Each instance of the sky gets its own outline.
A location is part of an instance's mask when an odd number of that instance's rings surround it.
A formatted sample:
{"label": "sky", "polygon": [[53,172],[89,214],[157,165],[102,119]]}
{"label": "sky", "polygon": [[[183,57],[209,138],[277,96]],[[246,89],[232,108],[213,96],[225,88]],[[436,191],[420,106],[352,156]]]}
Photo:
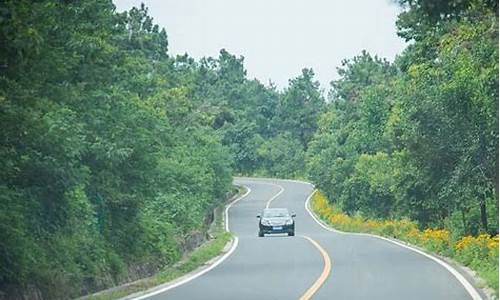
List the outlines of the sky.
{"label": "sky", "polygon": [[374,55],[393,61],[396,55],[405,48],[405,42],[397,36],[395,22],[400,9],[394,0],[141,0],[112,0],[119,11],[127,10],[144,2],[155,23],[166,29],[169,42],[169,55],[186,54],[196,59],[209,56],[216,57],[222,48],[237,56],[243,56],[248,79],[256,78],[266,85],[271,81],[281,89],[288,85],[288,80],[298,76],[303,68],[312,68],[324,91],[328,91],[330,81],[338,78],[337,70],[343,59],[350,58],[360,54],[363,49]]}

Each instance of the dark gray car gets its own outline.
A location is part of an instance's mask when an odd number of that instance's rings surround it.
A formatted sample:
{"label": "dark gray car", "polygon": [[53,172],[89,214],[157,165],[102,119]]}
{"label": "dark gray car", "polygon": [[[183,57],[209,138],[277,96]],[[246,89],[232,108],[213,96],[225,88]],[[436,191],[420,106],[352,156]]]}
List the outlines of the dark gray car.
{"label": "dark gray car", "polygon": [[263,210],[262,214],[257,215],[257,218],[259,218],[259,231],[258,236],[262,238],[265,234],[282,233],[286,233],[290,236],[295,236],[295,222],[294,220],[295,214],[290,214],[287,208],[267,208]]}

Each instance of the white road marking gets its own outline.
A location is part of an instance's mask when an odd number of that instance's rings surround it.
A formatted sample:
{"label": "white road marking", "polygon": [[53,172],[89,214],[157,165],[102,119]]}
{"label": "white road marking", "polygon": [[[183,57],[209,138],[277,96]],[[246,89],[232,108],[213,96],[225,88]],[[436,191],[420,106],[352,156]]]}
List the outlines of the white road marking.
{"label": "white road marking", "polygon": [[272,201],[276,199],[280,194],[284,192],[284,188],[281,186],[276,184],[268,183],[264,183],[266,184],[276,186],[280,188],[280,191],[268,200],[266,204],[266,208],[269,208]]}
{"label": "white road marking", "polygon": [[307,198],[304,204],[306,210],[316,223],[326,230],[340,234],[346,235],[350,235],[367,236],[377,238],[392,243],[410,250],[422,255],[427,258],[432,260],[440,265],[450,272],[462,285],[469,294],[473,300],[483,300],[483,299],[478,292],[466,278],[454,268],[444,261],[438,258],[428,254],[420,250],[396,241],[380,236],[372,234],[364,233],[353,233],[340,231],[330,227],[326,225],[320,220],[316,217],[309,207],[310,200],[315,192],[315,189]]}
{"label": "white road marking", "polygon": [[146,294],[132,299],[136,300],[140,300],[145,299],[150,297],[164,292],[184,284],[208,272],[217,266],[233,253],[238,245],[238,237],[235,236],[233,242],[232,246],[228,252],[221,257],[214,263],[208,267],[195,274],[189,276],[174,283],[162,288],[158,289]]}
{"label": "white road marking", "polygon": [[[229,226],[229,216],[228,212],[230,207],[234,204],[247,196],[251,191],[251,189],[247,186],[244,187],[247,189],[247,192],[243,195],[240,197],[236,199],[226,206],[225,211],[225,228],[226,232],[228,232],[230,231]],[[242,185],[237,185],[240,186]]]}
{"label": "white road marking", "polygon": [[[281,190],[280,191],[268,200],[266,204],[266,208],[269,208],[271,204],[271,202],[277,198],[280,194],[284,192],[284,188],[281,185],[268,182],[263,182],[259,179],[269,180],[273,180],[270,178],[264,178],[238,177],[234,177],[236,178],[245,180],[246,179],[250,180],[248,181],[252,181],[252,179],[254,179],[253,182],[260,184],[269,185],[277,187]],[[279,180],[282,181],[289,181],[298,182],[300,181],[290,180]],[[299,183],[303,183],[305,182],[301,182]]]}
{"label": "white road marking", "polygon": [[[186,275],[186,278],[181,277],[181,279],[171,284],[167,284],[167,286],[161,287],[138,297],[129,298],[135,300],[142,300],[169,290],[184,284],[195,279],[204,274],[208,272],[217,266],[230,256],[234,252],[238,245],[239,240],[237,236],[234,236],[233,242],[231,247],[229,251],[222,256],[216,261],[213,264],[197,273],[193,274]],[[247,192],[243,195],[239,197],[226,206],[225,211],[225,230],[229,233],[229,225],[228,210],[232,205],[246,197],[251,191],[250,187],[245,186]],[[125,297],[124,299],[130,299]]]}

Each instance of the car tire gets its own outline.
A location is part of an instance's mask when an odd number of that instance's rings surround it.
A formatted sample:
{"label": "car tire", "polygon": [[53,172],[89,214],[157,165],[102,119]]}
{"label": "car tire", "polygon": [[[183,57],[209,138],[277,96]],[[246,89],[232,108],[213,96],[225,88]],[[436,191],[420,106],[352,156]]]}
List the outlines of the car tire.
{"label": "car tire", "polygon": [[259,230],[258,236],[260,237],[264,237],[264,233],[260,231]]}
{"label": "car tire", "polygon": [[295,231],[292,231],[288,233],[288,236],[295,236]]}

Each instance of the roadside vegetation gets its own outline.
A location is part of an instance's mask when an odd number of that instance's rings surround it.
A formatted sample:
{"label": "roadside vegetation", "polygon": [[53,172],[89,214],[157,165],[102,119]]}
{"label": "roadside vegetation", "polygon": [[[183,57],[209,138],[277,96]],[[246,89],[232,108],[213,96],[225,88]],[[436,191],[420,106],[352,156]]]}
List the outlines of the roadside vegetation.
{"label": "roadside vegetation", "polygon": [[[307,156],[307,169],[311,180],[334,202],[350,215],[360,212],[369,217],[382,218],[406,217],[425,227],[446,227],[455,235],[487,233],[496,235],[498,231],[498,19],[492,7],[473,2],[458,13],[443,11],[450,19],[435,20],[436,24],[425,18],[425,7],[413,6],[405,16],[420,17],[413,23],[401,23],[406,19],[400,19],[400,31],[411,32],[414,42],[391,64],[366,53],[346,62],[339,72],[341,77],[332,83],[331,99],[326,113],[320,117],[318,130],[309,145]],[[420,24],[428,24],[423,27],[416,27]]]}
{"label": "roadside vegetation", "polygon": [[[489,0],[443,1],[419,0],[399,0],[404,10],[396,24],[400,36],[411,43],[392,63],[365,52],[344,61],[328,91],[322,91],[312,69],[304,68],[283,90],[247,77],[243,59],[222,49],[218,56],[195,60],[188,55],[172,56],[168,51],[167,30],[157,27],[144,6],[118,14],[111,1],[8,0],[0,2],[0,194],[0,298],[57,299],[75,297],[149,276],[172,266],[201,241],[195,237],[205,236],[211,213],[231,192],[232,174],[288,178],[308,178],[326,195],[330,203],[350,217],[358,215],[371,219],[409,219],[418,229],[443,228],[454,242],[471,235],[470,244],[498,234],[498,2]],[[470,246],[463,240],[464,260],[479,261],[483,247]]]}
{"label": "roadside vegetation", "polygon": [[212,210],[225,201],[232,189],[232,172],[229,151],[214,128],[210,105],[194,94],[205,90],[196,77],[216,74],[214,69],[206,69],[184,57],[176,58],[168,56],[168,45],[166,32],[153,24],[144,6],[119,15],[110,1],[2,1],[0,8],[0,170],[0,298],[67,299],[149,276],[179,261],[183,255],[204,240]]}
{"label": "roadside vegetation", "polygon": [[154,287],[174,280],[200,267],[211,259],[219,255],[227,244],[232,238],[231,234],[222,230],[222,231],[215,232],[212,239],[206,242],[188,254],[187,257],[173,265],[161,270],[150,277],[122,286],[109,290],[104,291],[101,293],[82,298],[80,300],[108,300],[119,299],[131,294],[144,291]]}
{"label": "roadside vegetation", "polygon": [[[214,218],[215,218],[208,231],[210,239],[192,251],[188,253],[178,262],[161,270],[152,276],[147,278],[143,279],[88,296],[79,299],[82,300],[109,300],[118,299],[134,293],[141,292],[159,285],[175,280],[200,267],[212,259],[221,254],[223,250],[233,238],[232,234],[225,231],[225,223],[224,221],[225,203],[215,209]],[[244,189],[239,189],[239,193],[234,196],[233,199],[244,194]]]}
{"label": "roadside vegetation", "polygon": [[350,216],[345,213],[336,205],[331,203],[321,191],[316,191],[311,199],[311,207],[316,214],[324,221],[336,229],[347,232],[356,232],[376,234],[381,236],[398,239],[420,247],[429,251],[435,253],[451,258],[475,271],[479,276],[485,280],[486,285],[494,289],[498,298],[499,264],[499,235],[493,236],[486,234],[481,234],[477,236],[453,236],[449,230],[437,228],[420,229],[416,223],[407,219],[392,220],[374,219],[367,218],[359,214]]}

